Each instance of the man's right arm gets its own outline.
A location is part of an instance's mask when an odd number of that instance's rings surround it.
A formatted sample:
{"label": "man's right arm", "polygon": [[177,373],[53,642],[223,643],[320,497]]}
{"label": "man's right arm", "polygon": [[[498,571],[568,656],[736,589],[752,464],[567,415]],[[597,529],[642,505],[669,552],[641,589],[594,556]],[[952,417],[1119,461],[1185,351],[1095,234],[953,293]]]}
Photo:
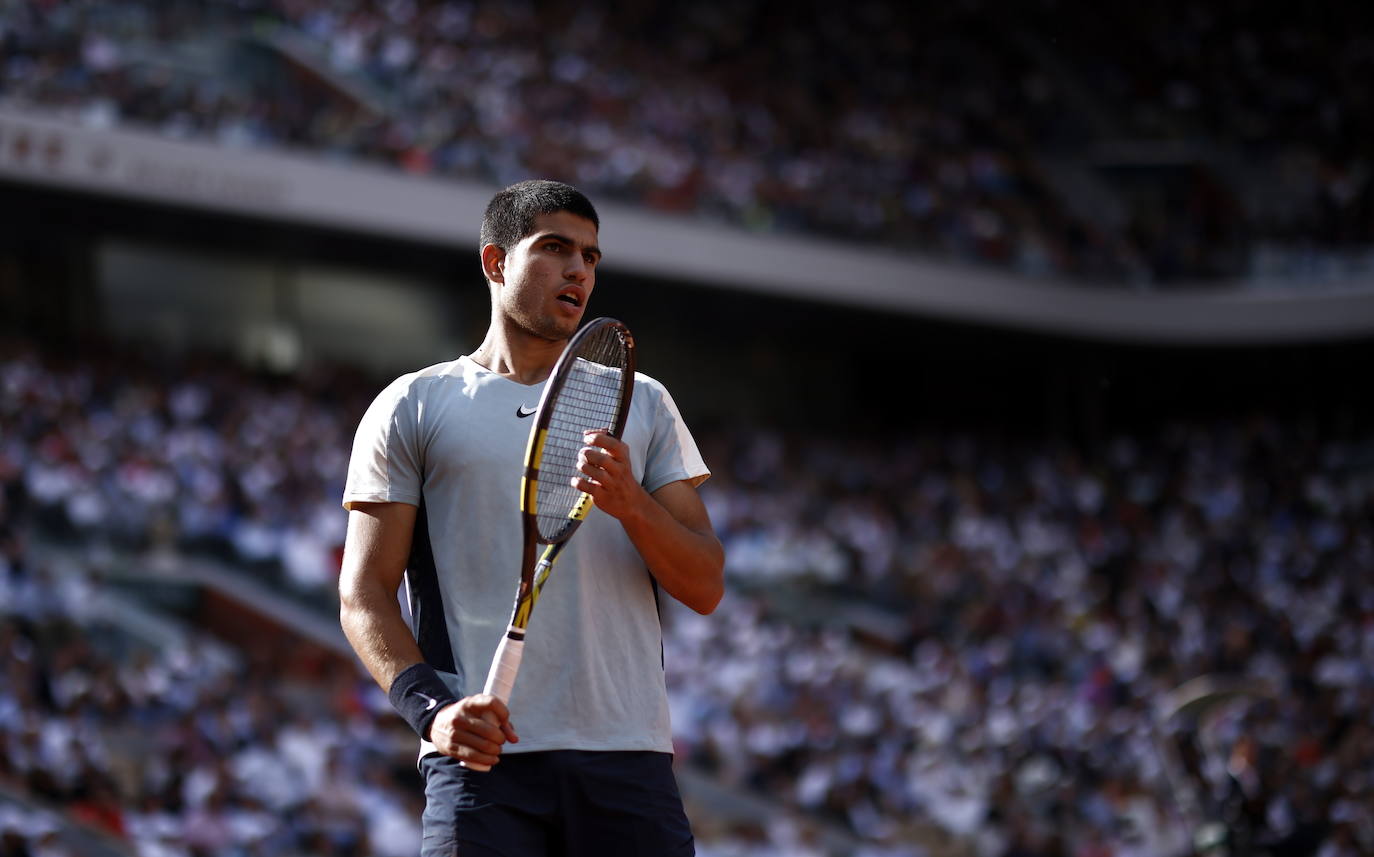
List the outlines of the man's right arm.
{"label": "man's right arm", "polygon": [[[381,689],[390,692],[397,677],[423,661],[422,655],[402,614],[397,597],[410,549],[418,507],[404,503],[353,503],[351,507],[339,585],[341,625],[350,644]],[[517,741],[506,706],[495,696],[479,694],[441,708],[426,735],[439,751],[459,759],[491,765],[497,763],[504,741]]]}

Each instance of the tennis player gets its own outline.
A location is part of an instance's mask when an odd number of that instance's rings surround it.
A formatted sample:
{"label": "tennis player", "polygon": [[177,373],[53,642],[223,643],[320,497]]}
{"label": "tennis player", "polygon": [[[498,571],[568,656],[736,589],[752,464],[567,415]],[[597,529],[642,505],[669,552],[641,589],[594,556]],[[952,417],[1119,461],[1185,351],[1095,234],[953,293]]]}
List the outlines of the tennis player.
{"label": "tennis player", "polygon": [[[696,488],[710,474],[667,389],[640,373],[622,440],[593,432],[579,455],[580,488],[593,496],[596,506],[567,546],[538,603],[509,705],[480,691],[495,650],[507,626],[521,559],[519,481],[530,420],[555,362],[584,317],[601,257],[598,214],[584,194],[562,183],[529,180],[504,189],[490,201],[481,226],[481,263],[491,296],[490,326],[480,347],[468,355],[400,377],[378,396],[358,427],[343,497],[350,519],[340,583],[341,623],[357,654],[420,738],[426,797],[422,855],[691,855],[695,846],[671,769],[671,742],[659,619],[661,592],[704,614],[713,611],[723,594],[723,551]],[[412,617],[408,627],[396,596],[404,578]],[[467,769],[463,761],[493,766],[489,773]]]}

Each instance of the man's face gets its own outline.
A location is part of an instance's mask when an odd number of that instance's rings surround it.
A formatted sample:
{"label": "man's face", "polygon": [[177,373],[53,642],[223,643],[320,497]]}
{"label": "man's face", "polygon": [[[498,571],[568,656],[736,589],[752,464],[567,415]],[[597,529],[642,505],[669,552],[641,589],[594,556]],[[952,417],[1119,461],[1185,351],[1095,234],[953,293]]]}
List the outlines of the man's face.
{"label": "man's face", "polygon": [[488,269],[488,276],[497,287],[493,296],[502,314],[520,329],[537,337],[555,341],[568,339],[578,328],[595,283],[595,269],[601,255],[597,245],[597,229],[591,221],[567,212],[537,215],[531,233],[503,255],[498,252],[492,260],[496,270]]}

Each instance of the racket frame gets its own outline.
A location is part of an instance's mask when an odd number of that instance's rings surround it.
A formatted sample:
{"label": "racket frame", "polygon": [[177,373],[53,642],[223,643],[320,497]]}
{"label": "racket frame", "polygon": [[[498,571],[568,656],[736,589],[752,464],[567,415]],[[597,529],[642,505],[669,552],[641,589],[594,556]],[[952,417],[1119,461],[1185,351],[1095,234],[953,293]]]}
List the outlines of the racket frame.
{"label": "racket frame", "polygon": [[[555,403],[562,392],[576,362],[581,345],[588,339],[609,327],[616,328],[625,348],[626,363],[621,369],[620,405],[614,426],[589,426],[588,430],[605,427],[611,436],[620,438],[623,434],[632,398],[635,370],[635,344],[629,329],[618,320],[602,317],[589,322],[572,337],[553,369],[540,399],[527,445],[520,490],[523,543],[520,580],[509,625],[499,644],[484,686],[484,691],[508,703],[521,662],[527,626],[538,598],[563,548],[594,506],[592,495],[582,492],[567,517],[567,525],[552,539],[540,535],[537,519],[540,471]],[[487,766],[469,762],[466,766],[475,770],[488,770]]]}

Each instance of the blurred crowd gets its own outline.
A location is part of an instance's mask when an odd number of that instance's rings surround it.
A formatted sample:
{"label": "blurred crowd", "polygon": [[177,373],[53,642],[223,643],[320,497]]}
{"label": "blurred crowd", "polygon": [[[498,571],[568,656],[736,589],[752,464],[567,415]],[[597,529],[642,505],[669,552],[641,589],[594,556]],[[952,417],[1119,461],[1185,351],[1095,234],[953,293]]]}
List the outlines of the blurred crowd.
{"label": "blurred crowd", "polygon": [[19,796],[29,808],[0,812],[4,857],[91,857],[63,842],[63,817],[115,850],[143,857],[365,857],[411,857],[418,852],[421,802],[414,786],[412,743],[380,693],[354,671],[317,683],[289,686],[279,671],[283,664],[239,662],[210,656],[203,641],[191,634],[178,646],[157,647],[97,614],[106,591],[85,561],[61,568],[34,559],[22,527],[0,524],[0,651],[5,671],[0,686],[0,789]]}
{"label": "blurred crowd", "polygon": [[[1261,250],[1265,272],[1321,273],[1332,254],[1352,253],[1355,266],[1373,266],[1374,204],[1368,141],[1372,78],[1369,29],[1343,20],[1256,14],[1254,2],[1179,2],[1080,14],[1050,0],[991,10],[977,0],[912,8],[889,2],[795,4],[764,0],[660,6],[620,0],[604,3],[512,3],[495,0],[246,0],[2,1],[0,9],[0,98],[67,109],[95,125],[128,123],[232,145],[303,146],[329,159],[377,159],[414,173],[469,177],[502,184],[536,175],[571,181],[596,196],[763,229],[813,232],[1006,266],[1029,275],[1140,283],[1247,275]],[[1043,157],[1093,162],[1094,144],[1120,140],[1185,140],[1199,156],[1150,158],[1116,222],[1073,203],[1063,179],[1050,176]],[[1225,163],[1256,158],[1268,207],[1245,204],[1255,190]],[[231,46],[239,35],[275,45],[296,59],[274,63]],[[324,86],[297,62],[304,56],[339,83]]]}
{"label": "blurred crowd", "polygon": [[1374,242],[1374,188],[1369,141],[1374,139],[1374,17],[1368,7],[1350,8],[1347,15],[1331,16],[1318,6],[1278,7],[1251,0],[1120,5],[1038,24],[1031,16],[1057,6],[1051,2],[1030,4],[1015,25],[1039,33],[1093,95],[1107,132],[1119,139],[1161,144],[1163,150],[1180,143],[1195,150],[1173,169],[1148,169],[1149,157],[1121,159],[1124,169],[1136,165],[1136,183],[1152,186],[1134,198],[1127,228],[1133,243],[1144,251],[1156,277],[1243,269],[1254,278],[1287,274],[1320,281],[1338,276],[1340,268],[1370,274],[1369,248]]}
{"label": "blurred crowd", "polygon": [[[1178,778],[1199,783],[1201,813],[1254,844],[1250,854],[1350,856],[1374,851],[1374,595],[1365,578],[1374,561],[1374,434],[1367,426],[1263,417],[1141,425],[1094,446],[977,432],[850,437],[738,429],[701,436],[715,474],[702,490],[726,549],[731,593],[712,617],[670,612],[665,643],[679,760],[727,785],[773,799],[781,814],[770,826],[719,829],[704,816],[700,854],[721,857],[826,856],[816,831],[837,826],[865,843],[865,857],[938,857],[918,844],[937,832],[955,853],[992,857],[1144,857],[1188,852]],[[262,851],[202,853],[283,853],[318,833],[342,854],[393,853],[361,844],[414,808],[382,782],[408,755],[382,736],[386,701],[347,683],[326,718],[304,719],[278,697],[266,674],[204,671],[193,648],[117,660],[70,626],[83,600],[44,586],[45,572],[26,563],[18,521],[73,543],[107,543],[133,550],[212,551],[331,612],[344,517],[337,504],[353,427],[376,386],[336,376],[281,383],[210,361],[167,364],[108,354],[61,361],[15,345],[0,355],[0,520],[8,523],[0,603],[7,678],[0,696],[6,779],[54,803],[120,816],[125,836],[217,812],[219,832],[262,831]],[[1187,737],[1161,707],[1171,689],[1199,675],[1249,678],[1273,692],[1227,710],[1190,769],[1167,765],[1159,743]],[[99,743],[80,739],[99,720],[138,729],[154,761],[136,782],[115,781]],[[320,781],[356,803],[318,807]],[[796,594],[809,592],[827,609],[796,613]],[[247,782],[279,782],[281,792],[244,789]],[[189,843],[149,854],[200,854]],[[836,604],[864,605],[842,622]]]}
{"label": "blurred crowd", "polygon": [[[124,354],[107,360],[88,353],[69,363],[45,363],[31,350],[8,354],[0,365],[0,477],[30,505],[33,517],[49,532],[62,537],[95,537],[121,548],[148,549],[168,545],[234,559],[242,566],[272,574],[282,571],[291,589],[309,593],[334,589],[345,526],[339,503],[356,418],[371,397],[363,384],[350,384],[345,376],[275,380],[253,376],[227,362],[165,364]],[[340,398],[349,389],[355,398]]]}
{"label": "blurred crowd", "polygon": [[734,577],[768,589],[813,585],[835,605],[859,594],[904,613],[906,631],[878,654],[854,643],[855,629],[778,627],[759,604],[738,603],[705,620],[686,616],[668,658],[681,705],[674,720],[689,757],[739,781],[841,819],[867,839],[902,841],[904,824],[925,819],[974,842],[980,855],[1154,855],[1182,853],[1179,770],[1166,768],[1161,745],[1184,739],[1161,706],[1172,689],[1200,675],[1243,677],[1272,689],[1214,724],[1209,745],[1230,752],[1196,762],[1205,809],[1251,845],[1231,853],[1353,856],[1374,850],[1374,596],[1366,582],[1374,555],[1374,435],[1257,417],[1233,422],[1185,423],[1120,434],[1099,450],[981,435],[888,437],[862,443],[769,433],[734,438],[705,493]]}
{"label": "blurred crowd", "polygon": [[[335,487],[324,475],[345,464],[348,432],[343,414],[298,380],[284,387],[253,380],[228,364],[168,365],[88,352],[71,361],[43,362],[34,351],[7,345],[0,359],[0,653],[6,674],[0,684],[0,785],[121,841],[141,857],[249,857],[253,855],[409,855],[417,852],[419,811],[406,733],[372,683],[359,674],[322,677],[318,686],[295,686],[282,680],[281,665],[250,659],[228,664],[208,655],[194,636],[181,646],[157,648],[102,619],[94,607],[102,597],[99,560],[58,569],[36,558],[31,537],[118,551],[172,550],[230,557],[245,571],[269,572],[285,591],[308,585],[317,600],[337,576],[336,550],[343,534],[324,525],[318,498]],[[31,840],[14,857],[61,855],[52,824],[21,821],[6,833]],[[342,526],[335,496],[329,526]]]}

